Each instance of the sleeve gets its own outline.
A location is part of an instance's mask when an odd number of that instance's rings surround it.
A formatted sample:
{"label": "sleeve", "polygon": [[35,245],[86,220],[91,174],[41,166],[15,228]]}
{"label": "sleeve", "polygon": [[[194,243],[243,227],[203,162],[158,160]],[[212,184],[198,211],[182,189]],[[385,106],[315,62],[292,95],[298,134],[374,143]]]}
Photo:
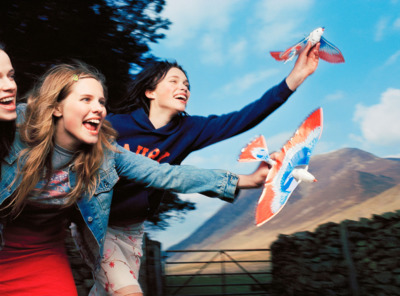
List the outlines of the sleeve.
{"label": "sleeve", "polygon": [[25,116],[27,105],[26,103],[20,103],[22,104],[18,104],[17,107],[16,111],[17,113],[17,119],[16,123],[18,124],[22,124],[25,120]]}
{"label": "sleeve", "polygon": [[219,116],[213,115],[206,117],[199,117],[193,116],[193,120],[199,120],[198,123],[201,127],[201,130],[193,146],[193,150],[198,150],[215,143],[229,138],[244,132],[257,125],[285,102],[293,92],[288,87],[284,78],[281,83],[270,89],[259,99],[241,109],[241,110]]}
{"label": "sleeve", "polygon": [[167,163],[161,164],[144,156],[133,153],[117,145],[116,147],[122,153],[116,153],[116,166],[117,174],[129,181],[133,181],[142,184],[146,187],[151,187],[157,189],[161,189],[179,193],[200,193],[212,197],[216,197],[229,202],[233,202],[236,197],[238,192],[237,185],[239,177],[232,173],[225,170],[218,170],[202,169],[187,165],[171,165]]}

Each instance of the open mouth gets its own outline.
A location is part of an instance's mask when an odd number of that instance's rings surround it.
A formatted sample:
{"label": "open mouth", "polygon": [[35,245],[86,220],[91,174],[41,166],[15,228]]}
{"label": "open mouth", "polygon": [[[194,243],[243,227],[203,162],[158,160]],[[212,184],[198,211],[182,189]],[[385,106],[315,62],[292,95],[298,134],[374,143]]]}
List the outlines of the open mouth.
{"label": "open mouth", "polygon": [[99,129],[101,121],[98,119],[91,119],[84,121],[83,124],[87,130],[88,130],[93,133],[97,133]]}
{"label": "open mouth", "polygon": [[188,99],[186,96],[182,95],[178,95],[174,97],[176,99],[185,103],[189,100]]}
{"label": "open mouth", "polygon": [[0,99],[0,105],[9,109],[15,108],[15,97],[13,96],[14,97],[9,97]]}

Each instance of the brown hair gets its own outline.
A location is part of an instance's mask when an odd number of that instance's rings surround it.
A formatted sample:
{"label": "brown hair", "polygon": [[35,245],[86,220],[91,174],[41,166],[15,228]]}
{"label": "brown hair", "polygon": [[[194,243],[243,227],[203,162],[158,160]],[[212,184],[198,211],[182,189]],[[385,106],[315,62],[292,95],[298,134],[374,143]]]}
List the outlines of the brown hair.
{"label": "brown hair", "polygon": [[[15,180],[22,176],[22,181],[13,195],[11,203],[12,207],[11,214],[18,214],[24,205],[24,200],[44,175],[48,181],[52,174],[51,159],[55,144],[56,118],[53,113],[58,104],[69,95],[74,84],[78,79],[93,78],[97,80],[102,84],[105,97],[107,96],[104,76],[94,68],[82,63],[75,64],[64,64],[58,65],[49,70],[42,78],[32,94],[31,101],[27,108],[26,121],[21,125],[20,132],[21,139],[29,147],[23,150],[18,162],[18,166],[22,166]],[[100,129],[98,143],[91,145],[83,144],[75,154],[73,164],[76,175],[76,185],[67,196],[68,200],[66,206],[70,206],[78,200],[86,190],[92,196],[99,180],[99,172],[103,159],[105,149],[115,150],[112,144],[116,137],[116,133],[109,122],[104,121]]]}

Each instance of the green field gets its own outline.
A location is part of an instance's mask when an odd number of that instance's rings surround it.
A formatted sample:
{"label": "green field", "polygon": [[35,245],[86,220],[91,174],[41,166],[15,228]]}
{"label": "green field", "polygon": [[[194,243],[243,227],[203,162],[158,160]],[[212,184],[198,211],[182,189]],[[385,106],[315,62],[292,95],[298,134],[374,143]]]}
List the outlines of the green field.
{"label": "green field", "polygon": [[[166,295],[232,295],[236,294],[249,295],[267,295],[268,287],[271,281],[271,274],[253,274],[252,278],[247,275],[225,275],[225,279],[221,275],[211,276],[200,276],[198,275],[191,278],[190,276],[172,276],[166,278],[166,286],[185,286],[181,288],[177,287],[170,288],[166,287]],[[264,288],[259,285],[254,279],[256,279]],[[259,294],[252,294],[257,292]],[[225,287],[223,285],[225,281]]]}

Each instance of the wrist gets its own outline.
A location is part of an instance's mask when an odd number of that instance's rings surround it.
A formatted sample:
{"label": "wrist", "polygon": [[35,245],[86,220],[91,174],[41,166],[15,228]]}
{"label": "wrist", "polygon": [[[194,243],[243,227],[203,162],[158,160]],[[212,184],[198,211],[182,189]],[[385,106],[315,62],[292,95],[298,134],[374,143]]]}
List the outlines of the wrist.
{"label": "wrist", "polygon": [[252,188],[254,185],[251,184],[251,178],[247,175],[239,175],[238,185],[238,189],[241,189]]}
{"label": "wrist", "polygon": [[291,72],[293,73],[288,74],[290,75],[286,78],[286,83],[289,88],[291,91],[295,91],[303,82],[305,79],[302,75]]}
{"label": "wrist", "polygon": [[237,188],[240,189],[242,188],[242,185],[244,181],[243,181],[245,176],[243,175],[238,175],[239,179],[238,178]]}

